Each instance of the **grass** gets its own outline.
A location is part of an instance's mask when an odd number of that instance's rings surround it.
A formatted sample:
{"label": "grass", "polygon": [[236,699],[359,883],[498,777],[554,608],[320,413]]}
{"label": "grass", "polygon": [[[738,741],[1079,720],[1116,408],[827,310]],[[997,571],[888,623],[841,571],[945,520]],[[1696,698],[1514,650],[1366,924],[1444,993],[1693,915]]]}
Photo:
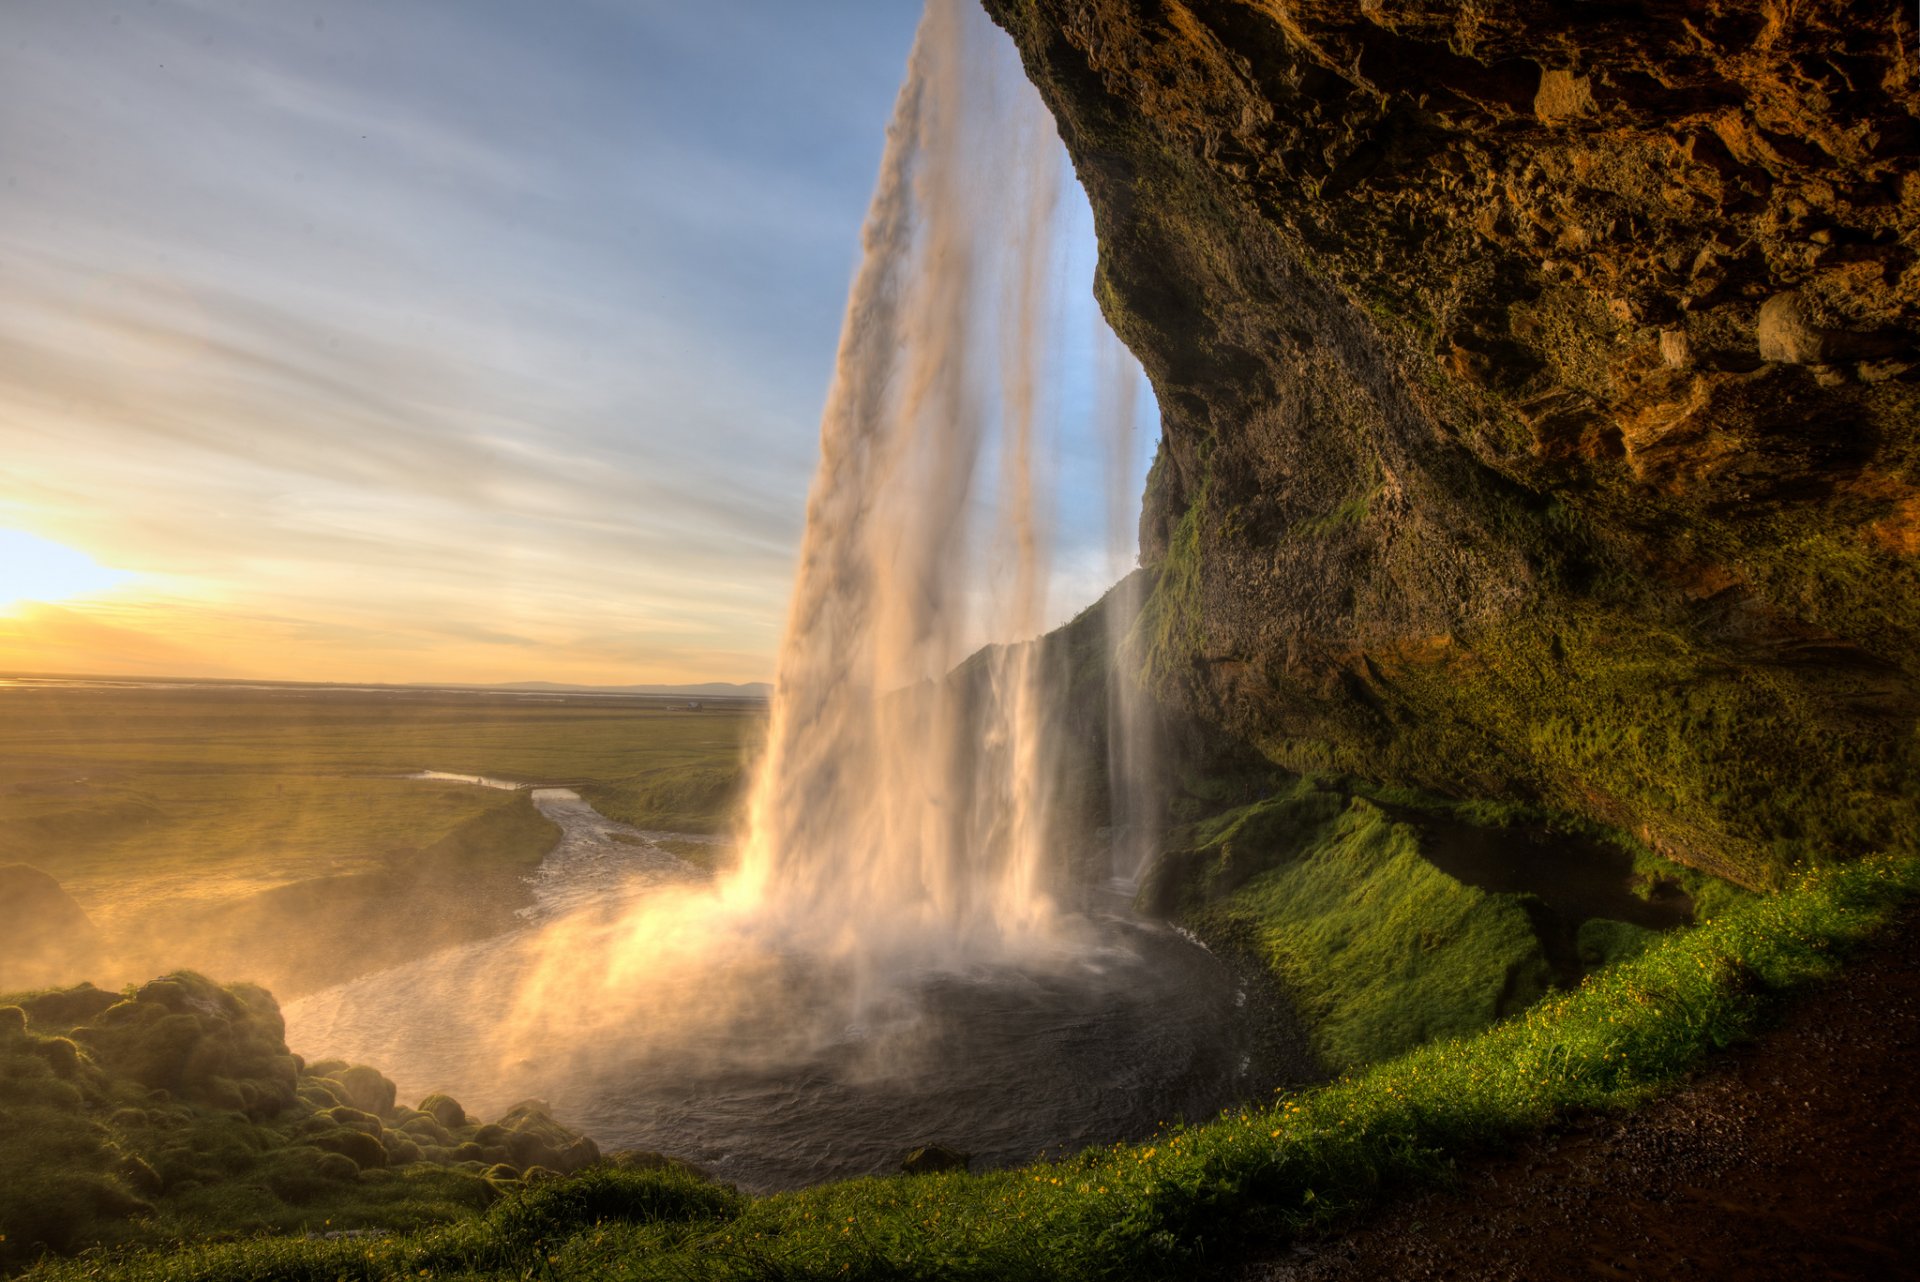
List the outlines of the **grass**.
{"label": "grass", "polygon": [[[1297,1013],[1321,1065],[1335,1072],[1386,1059],[1432,1039],[1473,1033],[1595,970],[1643,950],[1655,932],[1642,928],[1683,922],[1689,900],[1696,915],[1709,915],[1747,896],[1735,887],[1661,859],[1624,835],[1575,818],[1513,803],[1456,801],[1341,777],[1300,777],[1253,801],[1188,827],[1184,845],[1157,868],[1146,897],[1220,951],[1237,956],[1274,978]],[[1649,897],[1657,887],[1687,896],[1657,908]]]}
{"label": "grass", "polygon": [[[1209,943],[1232,941],[1276,976],[1294,1005],[1323,1064],[1338,1068],[1378,1061],[1435,1038],[1471,1033],[1543,997],[1555,978],[1524,905],[1515,895],[1489,893],[1451,878],[1422,856],[1416,833],[1364,799],[1354,798],[1339,813],[1312,826],[1310,838],[1278,867],[1262,873],[1224,899],[1190,914],[1188,920]],[[1275,822],[1272,806],[1248,808],[1216,843],[1229,849],[1248,840],[1247,828]]]}
{"label": "grass", "polygon": [[1641,953],[1475,1037],[1439,1041],[1318,1088],[1163,1131],[1150,1142],[1093,1149],[1071,1159],[999,1172],[856,1180],[744,1203],[663,1187],[626,1194],[591,1189],[567,1200],[546,1229],[510,1232],[508,1210],[441,1228],[368,1240],[183,1242],[165,1249],[47,1261],[31,1275],[44,1282],[86,1278],[209,1280],[551,1277],[586,1279],[1086,1279],[1176,1277],[1336,1219],[1408,1186],[1446,1179],[1460,1157],[1497,1147],[1573,1113],[1633,1106],[1763,1025],[1780,1000],[1824,979],[1920,887],[1920,861],[1875,857],[1805,875],[1780,894],[1748,899],[1692,929],[1663,936]]}
{"label": "grass", "polygon": [[551,703],[420,692],[339,692],[291,687],[262,690],[181,687],[149,689],[16,688],[0,691],[0,865],[25,862],[53,876],[123,955],[127,940],[147,943],[104,970],[39,974],[0,964],[0,984],[139,979],[181,964],[265,980],[283,994],[343,977],[337,964],[313,970],[279,954],[253,962],[199,946],[212,937],[273,939],[310,918],[321,926],[292,953],[336,954],[357,928],[375,940],[426,947],[447,938],[416,921],[420,891],[464,878],[474,921],[458,924],[454,938],[488,930],[523,897],[518,880],[543,857],[557,833],[524,802],[466,784],[413,782],[396,776],[423,769],[575,784],[612,816],[650,828],[708,833],[724,825],[738,785],[741,761],[761,722],[757,713],[719,709],[694,713],[591,698]]}

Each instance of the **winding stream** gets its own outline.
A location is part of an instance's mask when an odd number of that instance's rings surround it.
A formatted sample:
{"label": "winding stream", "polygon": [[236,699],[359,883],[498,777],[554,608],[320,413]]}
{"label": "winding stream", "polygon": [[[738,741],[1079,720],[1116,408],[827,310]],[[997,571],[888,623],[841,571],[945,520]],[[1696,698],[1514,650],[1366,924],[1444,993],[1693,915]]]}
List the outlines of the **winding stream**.
{"label": "winding stream", "polygon": [[[756,1192],[894,1170],[909,1148],[937,1141],[976,1155],[975,1169],[1150,1134],[1158,1122],[1211,1115],[1250,1089],[1247,1043],[1235,981],[1211,955],[1169,930],[1112,916],[1090,921],[1097,943],[1052,961],[906,974],[879,1000],[829,963],[774,949],[743,961],[663,968],[634,982],[631,1009],[572,1010],[548,988],[530,1007],[526,983],[559,947],[583,953],[639,899],[704,893],[708,874],[660,846],[664,837],[604,817],[568,788],[535,788],[532,800],[564,833],[533,879],[534,902],[522,927],[312,994],[287,1006],[288,1042],[310,1058],[337,1057],[380,1066],[411,1101],[441,1089],[489,1117],[532,1095],[608,1149],[639,1148],[675,1154]],[[528,1045],[511,1034],[538,1023],[544,1031]],[[464,782],[513,788],[511,781],[465,777]]]}

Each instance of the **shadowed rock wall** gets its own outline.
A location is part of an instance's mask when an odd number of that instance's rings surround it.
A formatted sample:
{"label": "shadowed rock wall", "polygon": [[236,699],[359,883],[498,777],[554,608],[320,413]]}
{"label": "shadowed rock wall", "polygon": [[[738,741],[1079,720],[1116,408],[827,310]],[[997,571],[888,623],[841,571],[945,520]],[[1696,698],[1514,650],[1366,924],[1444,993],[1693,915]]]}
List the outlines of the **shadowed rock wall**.
{"label": "shadowed rock wall", "polygon": [[1052,109],[1097,214],[1102,307],[1156,384],[1166,434],[1142,514],[1142,554],[1160,573],[1139,634],[1161,696],[1294,770],[1337,770],[1454,793],[1532,799],[1632,829],[1664,853],[1753,885],[1771,882],[1800,860],[1915,843],[1920,530],[1920,267],[1920,61],[1908,6],[1835,0],[1569,0],[987,0]]}

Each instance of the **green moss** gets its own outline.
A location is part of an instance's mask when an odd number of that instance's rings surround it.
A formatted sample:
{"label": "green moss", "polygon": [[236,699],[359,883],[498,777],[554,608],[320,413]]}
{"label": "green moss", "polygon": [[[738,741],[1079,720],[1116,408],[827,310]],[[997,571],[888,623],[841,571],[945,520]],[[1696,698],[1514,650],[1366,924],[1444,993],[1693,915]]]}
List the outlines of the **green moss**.
{"label": "green moss", "polygon": [[1388,1058],[1430,1039],[1474,1032],[1542,996],[1554,977],[1527,913],[1518,897],[1487,893],[1456,881],[1422,858],[1414,829],[1391,821],[1377,806],[1356,797],[1332,817],[1324,817],[1335,796],[1311,794],[1249,808],[1219,832],[1214,880],[1241,875],[1234,865],[1280,858],[1281,863],[1189,917],[1192,925],[1209,940],[1233,941],[1254,954],[1279,980],[1300,1013],[1322,1063],[1336,1070]]}
{"label": "green moss", "polygon": [[1592,969],[1599,969],[1628,960],[1642,953],[1658,939],[1658,933],[1629,923],[1602,919],[1591,919],[1578,927],[1577,946],[1581,962]]}
{"label": "green moss", "polygon": [[1158,576],[1128,642],[1134,654],[1140,655],[1143,670],[1154,683],[1162,686],[1183,670],[1201,646],[1202,626],[1200,559],[1200,523],[1205,505],[1204,490],[1185,510],[1171,534],[1166,555],[1158,568]]}
{"label": "green moss", "polygon": [[[284,1026],[273,998],[251,985],[222,986],[183,971],[130,990],[116,1001],[88,987],[0,1000],[0,1269],[47,1251],[184,1237],[300,1231],[313,1226],[415,1228],[468,1218],[528,1173],[572,1173],[600,1160],[592,1142],[559,1125],[534,1101],[513,1109],[496,1124],[481,1127],[445,1096],[429,1097],[422,1112],[395,1105],[392,1083],[372,1068],[322,1061],[304,1073],[284,1045]],[[459,1146],[500,1162],[492,1180],[451,1166]]]}
{"label": "green moss", "polygon": [[1300,709],[1259,742],[1274,763],[1298,773],[1334,773],[1444,793],[1516,798],[1629,830],[1661,854],[1752,888],[1775,886],[1802,865],[1879,849],[1912,849],[1920,839],[1920,754],[1913,733],[1891,734],[1871,670],[1752,664],[1703,644],[1681,627],[1659,628],[1628,612],[1569,606],[1527,614],[1460,634],[1436,657],[1367,664],[1351,683],[1365,698],[1333,700],[1275,678],[1276,701]]}
{"label": "green moss", "polygon": [[1350,499],[1331,512],[1300,522],[1293,527],[1292,533],[1299,536],[1320,537],[1363,524],[1370,516],[1372,500],[1380,493],[1378,487],[1363,495]]}

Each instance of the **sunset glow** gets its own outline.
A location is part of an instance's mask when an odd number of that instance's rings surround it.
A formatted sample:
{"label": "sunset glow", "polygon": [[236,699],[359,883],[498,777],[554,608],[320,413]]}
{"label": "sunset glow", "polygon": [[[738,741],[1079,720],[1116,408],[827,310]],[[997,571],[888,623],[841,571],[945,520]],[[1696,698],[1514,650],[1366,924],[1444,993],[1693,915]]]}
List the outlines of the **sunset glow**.
{"label": "sunset glow", "polygon": [[22,531],[0,529],[0,610],[13,611],[28,602],[48,603],[105,592],[126,582],[128,575],[102,566],[82,552]]}

